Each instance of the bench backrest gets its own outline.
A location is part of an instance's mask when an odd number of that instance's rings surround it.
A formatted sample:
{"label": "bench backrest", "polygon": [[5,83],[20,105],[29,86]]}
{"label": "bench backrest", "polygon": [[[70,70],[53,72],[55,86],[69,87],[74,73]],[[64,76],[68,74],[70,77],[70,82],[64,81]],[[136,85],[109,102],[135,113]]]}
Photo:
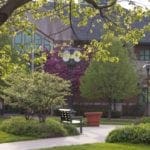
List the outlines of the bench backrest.
{"label": "bench backrest", "polygon": [[69,121],[70,123],[71,119],[71,114],[72,116],[71,111],[71,109],[59,109],[61,118],[61,121]]}
{"label": "bench backrest", "polygon": [[71,121],[71,112],[69,111],[61,111],[61,121]]}

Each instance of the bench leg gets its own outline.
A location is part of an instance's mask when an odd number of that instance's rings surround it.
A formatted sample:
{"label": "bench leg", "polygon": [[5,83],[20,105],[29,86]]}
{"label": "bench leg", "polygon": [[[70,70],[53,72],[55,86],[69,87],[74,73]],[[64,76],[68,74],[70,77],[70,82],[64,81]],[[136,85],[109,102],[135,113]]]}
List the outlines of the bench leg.
{"label": "bench leg", "polygon": [[82,133],[82,120],[80,120],[80,133]]}

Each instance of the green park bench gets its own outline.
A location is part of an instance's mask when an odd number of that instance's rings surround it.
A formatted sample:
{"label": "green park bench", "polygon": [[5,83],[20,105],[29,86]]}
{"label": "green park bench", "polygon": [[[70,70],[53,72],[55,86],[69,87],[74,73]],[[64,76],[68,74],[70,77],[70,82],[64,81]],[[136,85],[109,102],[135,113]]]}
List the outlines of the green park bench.
{"label": "green park bench", "polygon": [[77,116],[73,115],[75,114],[75,111],[73,111],[70,109],[59,109],[60,112],[61,122],[65,123],[78,124],[80,125],[80,133],[82,133],[82,123],[83,117],[81,116]]}

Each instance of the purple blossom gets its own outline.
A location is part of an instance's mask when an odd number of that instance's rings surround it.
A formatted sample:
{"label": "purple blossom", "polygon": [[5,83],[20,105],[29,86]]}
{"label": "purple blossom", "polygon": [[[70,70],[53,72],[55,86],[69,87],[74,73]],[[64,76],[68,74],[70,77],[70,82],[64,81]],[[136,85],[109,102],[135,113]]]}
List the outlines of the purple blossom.
{"label": "purple blossom", "polygon": [[56,50],[55,53],[51,54],[49,54],[47,61],[46,61],[44,69],[46,73],[47,72],[52,74],[56,74],[61,77],[67,80],[70,80],[72,84],[72,91],[73,95],[74,95],[79,92],[80,78],[84,73],[86,68],[87,68],[88,64],[88,62],[87,62],[83,60],[82,60],[74,65],[75,66],[70,66],[65,62],[64,62],[62,58],[58,56],[58,50]]}

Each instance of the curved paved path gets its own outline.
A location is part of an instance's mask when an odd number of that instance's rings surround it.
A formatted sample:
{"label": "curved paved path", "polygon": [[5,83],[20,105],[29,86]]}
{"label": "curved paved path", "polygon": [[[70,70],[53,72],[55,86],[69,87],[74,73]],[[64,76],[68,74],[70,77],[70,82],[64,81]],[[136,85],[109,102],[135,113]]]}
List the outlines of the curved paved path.
{"label": "curved paved path", "polygon": [[28,141],[16,142],[0,144],[0,150],[30,150],[44,148],[59,146],[70,145],[85,144],[89,143],[104,142],[106,137],[107,136],[109,132],[118,127],[119,126],[111,125],[102,125],[99,127],[84,127],[83,130],[83,134],[81,135],[68,137],[54,138],[43,139]]}

